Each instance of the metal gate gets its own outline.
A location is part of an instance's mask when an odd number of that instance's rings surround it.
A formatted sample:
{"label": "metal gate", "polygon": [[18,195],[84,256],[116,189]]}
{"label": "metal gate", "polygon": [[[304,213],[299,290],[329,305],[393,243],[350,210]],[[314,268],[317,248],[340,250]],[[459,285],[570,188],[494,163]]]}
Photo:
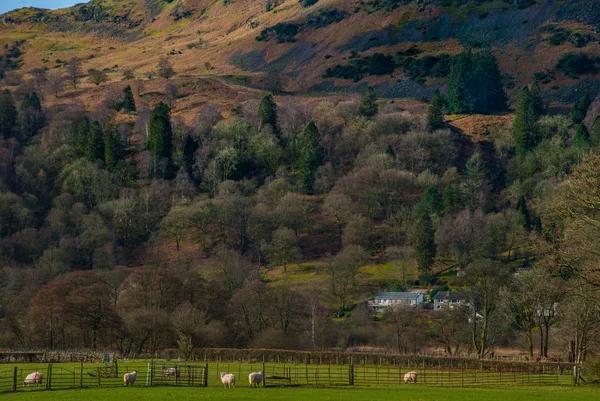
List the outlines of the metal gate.
{"label": "metal gate", "polygon": [[192,387],[207,387],[208,365],[180,364],[148,363],[148,381],[147,385],[165,386],[166,385]]}

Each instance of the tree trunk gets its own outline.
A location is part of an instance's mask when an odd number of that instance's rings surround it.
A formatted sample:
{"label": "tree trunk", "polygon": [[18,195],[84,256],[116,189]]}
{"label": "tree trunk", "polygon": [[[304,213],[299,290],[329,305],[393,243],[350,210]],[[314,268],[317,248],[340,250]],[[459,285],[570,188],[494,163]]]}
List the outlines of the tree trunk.
{"label": "tree trunk", "polygon": [[545,332],[543,344],[543,356],[546,358],[548,358],[549,338],[549,324],[545,324]]}
{"label": "tree trunk", "polygon": [[527,333],[527,338],[529,355],[531,360],[533,359],[533,355],[534,353],[533,348],[533,344],[532,335],[533,337],[532,329],[533,328],[529,327]]}
{"label": "tree trunk", "polygon": [[543,325],[540,324],[539,326],[540,338],[540,346],[539,355],[540,359],[544,357],[544,349],[543,345],[545,340],[543,339],[545,338],[544,334]]}

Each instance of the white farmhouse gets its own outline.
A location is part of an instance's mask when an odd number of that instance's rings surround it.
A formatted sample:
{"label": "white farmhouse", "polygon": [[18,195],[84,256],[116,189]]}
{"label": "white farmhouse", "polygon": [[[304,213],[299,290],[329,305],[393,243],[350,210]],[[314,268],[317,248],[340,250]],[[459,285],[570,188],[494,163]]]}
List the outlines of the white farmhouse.
{"label": "white farmhouse", "polygon": [[404,305],[415,306],[421,305],[424,301],[424,297],[422,293],[414,292],[379,292],[369,301],[369,305],[376,311],[383,311],[387,306]]}

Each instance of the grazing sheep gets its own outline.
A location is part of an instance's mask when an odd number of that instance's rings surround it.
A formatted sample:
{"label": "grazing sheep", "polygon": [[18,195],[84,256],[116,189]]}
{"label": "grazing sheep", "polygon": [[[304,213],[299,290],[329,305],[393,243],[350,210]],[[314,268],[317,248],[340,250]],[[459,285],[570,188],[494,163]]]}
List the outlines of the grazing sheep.
{"label": "grazing sheep", "polygon": [[161,375],[163,379],[170,377],[174,377],[177,378],[180,376],[180,372],[178,371],[176,367],[168,368],[163,366],[162,369],[162,375]]}
{"label": "grazing sheep", "polygon": [[133,388],[135,382],[137,378],[137,372],[135,369],[134,371],[127,373],[124,374],[123,378],[124,384],[125,386],[129,386],[130,383]]}
{"label": "grazing sheep", "polygon": [[404,382],[407,383],[417,383],[417,372],[413,371],[409,372],[404,375]]}
{"label": "grazing sheep", "polygon": [[224,387],[235,387],[235,376],[232,374],[221,372],[220,375],[222,382],[224,385]]}
{"label": "grazing sheep", "polygon": [[249,374],[249,382],[252,388],[253,387],[257,387],[262,383],[263,379],[263,373],[262,371],[260,372],[253,372]]}
{"label": "grazing sheep", "polygon": [[24,378],[23,385],[24,387],[33,384],[37,384],[38,386],[42,384],[43,376],[41,372],[36,371],[36,372],[28,374],[25,379]]}

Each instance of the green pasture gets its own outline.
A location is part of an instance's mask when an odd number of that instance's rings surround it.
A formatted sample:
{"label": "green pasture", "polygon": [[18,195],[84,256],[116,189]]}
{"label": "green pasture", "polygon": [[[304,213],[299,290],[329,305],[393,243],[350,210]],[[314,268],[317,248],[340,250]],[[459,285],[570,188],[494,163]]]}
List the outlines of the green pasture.
{"label": "green pasture", "polygon": [[124,400],[131,401],[178,400],[176,401],[215,400],[239,401],[246,400],[268,401],[270,400],[285,401],[289,400],[308,401],[316,400],[323,401],[391,401],[395,400],[410,401],[521,401],[541,400],[546,401],[572,401],[595,400],[600,396],[600,391],[593,387],[576,388],[570,387],[556,387],[489,389],[440,388],[407,385],[403,387],[383,389],[379,388],[369,389],[293,388],[236,388],[228,389],[212,387],[206,388],[174,388],[170,387],[136,388],[99,388],[3,394],[2,399],[8,401],[51,401],[55,400],[68,401]]}
{"label": "green pasture", "polygon": [[[380,366],[355,364],[353,374],[354,388],[405,388],[402,375],[411,370],[419,372],[417,388],[435,386],[469,388],[534,387],[569,386],[571,382],[569,372],[566,368],[560,373],[554,366],[537,373],[522,371],[509,364],[489,369],[462,369],[456,366],[435,368],[415,365],[405,366]],[[138,372],[137,386],[149,385],[148,374],[148,361],[144,360],[119,361],[117,375],[110,377],[101,376],[98,381],[98,369],[107,366],[100,363],[53,363],[51,373],[51,390],[70,389],[79,387],[96,388],[121,387],[123,374],[134,370]],[[337,387],[350,387],[349,367],[345,365],[334,365],[266,363],[265,368],[268,386]],[[40,363],[0,364],[0,392],[11,391],[13,383],[14,370],[17,366],[17,392],[40,392],[44,386],[22,388],[23,380],[28,374],[37,370],[43,374],[45,385],[48,375],[48,364]],[[237,387],[249,387],[248,373],[262,371],[263,363],[225,362],[209,362],[208,367],[208,378],[207,382],[209,387],[221,387],[219,372],[233,373],[237,380]],[[199,367],[195,371],[196,379],[188,380],[189,374],[182,373],[181,378],[177,382],[172,378],[161,379],[161,369],[163,365],[170,367],[177,364],[184,373],[187,364],[198,367],[206,365],[202,362],[192,363],[176,361],[154,361],[155,372],[153,386],[169,385],[198,386],[201,381]]]}

